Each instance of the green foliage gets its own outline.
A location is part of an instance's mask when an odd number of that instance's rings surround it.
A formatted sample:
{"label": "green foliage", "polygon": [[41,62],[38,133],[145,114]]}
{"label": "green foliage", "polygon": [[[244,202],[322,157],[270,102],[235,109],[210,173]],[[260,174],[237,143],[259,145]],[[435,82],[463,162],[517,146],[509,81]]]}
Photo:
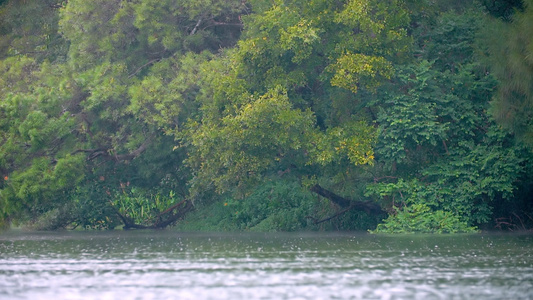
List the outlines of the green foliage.
{"label": "green foliage", "polygon": [[[500,129],[487,113],[488,103],[497,83],[475,58],[475,32],[481,26],[478,18],[474,18],[475,14],[465,15],[446,13],[438,18],[434,29],[424,34],[432,39],[421,41],[423,48],[418,51],[423,57],[438,57],[435,61],[420,60],[398,70],[396,81],[392,86],[400,88],[394,92],[390,87],[384,91],[383,98],[377,101],[379,112],[377,116],[380,132],[376,149],[377,164],[383,166],[380,172],[387,171],[376,176],[378,182],[367,186],[366,195],[381,200],[384,207],[389,207],[390,217],[378,228],[377,232],[456,231],[468,231],[469,226],[488,224],[493,217],[493,207],[513,197],[527,171],[526,162],[530,158],[521,147],[512,145],[510,136]],[[448,224],[442,230],[438,217],[458,221],[458,228],[449,228]]]}
{"label": "green foliage", "polygon": [[34,220],[28,223],[25,223],[24,226],[29,228],[29,229],[42,231],[57,230],[65,229],[75,221],[75,209],[72,203],[66,203],[64,206],[48,210],[40,215]]}
{"label": "green foliage", "polygon": [[513,15],[516,10],[523,10],[524,6],[523,0],[483,0],[479,2],[484,5],[490,14],[496,18],[499,18],[506,21],[510,21]]}
{"label": "green foliage", "polygon": [[279,88],[257,99],[251,96],[248,104],[242,106],[234,116],[229,115],[222,119],[220,125],[210,124],[204,124],[192,134],[192,145],[198,150],[191,155],[189,163],[198,170],[197,180],[206,182],[213,181],[218,191],[225,192],[235,184],[258,179],[262,172],[276,164],[280,165],[299,164],[304,160],[304,150],[309,142],[309,134],[314,130],[313,117],[311,111],[302,111],[292,108],[286,93]]}
{"label": "green foliage", "polygon": [[[150,1],[117,1],[96,2],[70,1],[62,8],[48,1],[27,3],[10,1],[0,7],[2,18],[1,29],[2,41],[12,42],[12,48],[6,50],[0,46],[1,55],[17,55],[0,60],[0,158],[2,221],[33,219],[50,210],[49,216],[58,215],[51,211],[65,203],[78,203],[73,222],[83,226],[109,228],[116,226],[109,200],[97,201],[81,194],[99,190],[99,198],[104,194],[119,194],[121,182],[132,182],[136,187],[156,189],[181,186],[177,189],[182,196],[186,195],[185,184],[190,172],[180,164],[185,155],[185,149],[173,150],[172,138],[166,138],[160,128],[175,133],[197,108],[192,99],[198,77],[191,73],[208,54],[180,56],[186,51],[218,50],[235,42],[239,35],[240,26],[226,25],[236,21],[246,7],[241,1],[186,1],[179,6],[174,3]],[[59,44],[43,56],[23,55],[16,49],[16,43],[24,41],[31,52],[45,40],[36,40],[30,43],[26,37],[41,33],[53,36],[62,35],[69,43],[68,55],[59,60]],[[174,105],[178,91],[183,96],[182,107]],[[156,109],[150,111],[145,98],[153,102]],[[148,99],[156,87],[160,92]],[[23,19],[17,20],[21,12],[27,12]],[[202,36],[201,40],[191,41],[195,35]],[[160,79],[160,85],[147,89]],[[31,14],[40,16],[30,21]],[[151,77],[145,76],[152,67]],[[15,22],[23,22],[18,29]],[[89,180],[101,177],[105,180]],[[145,152],[151,156],[142,157]]]}
{"label": "green foliage", "polygon": [[136,188],[130,188],[123,184],[121,192],[113,197],[112,205],[118,210],[120,214],[132,220],[136,224],[149,226],[154,223],[163,211],[175,204],[179,202],[176,194],[171,190],[168,195],[160,193],[153,194],[149,191],[143,191]]}
{"label": "green foliage", "polygon": [[[23,1],[7,0],[0,3],[0,225],[25,222],[42,229],[73,227],[111,229],[121,225],[119,214],[141,225],[155,224],[160,213],[185,199],[199,210],[180,227],[187,228],[272,231],[310,229],[368,229],[378,217],[353,209],[338,211],[345,202],[311,197],[308,190],[317,185],[348,199],[379,202],[391,215],[376,231],[461,232],[488,225],[495,219],[527,215],[531,208],[531,152],[512,141],[514,135],[528,146],[531,117],[530,51],[531,2],[481,1],[491,14],[506,19],[500,22],[490,18],[476,1],[415,0],[272,1],[170,0]],[[480,28],[486,28],[492,38],[479,43]],[[519,8],[509,23],[512,6]],[[336,215],[326,223],[313,222]]]}
{"label": "green foliage", "polygon": [[362,85],[368,89],[374,90],[386,79],[390,79],[393,73],[391,64],[385,58],[381,57],[371,56],[359,54],[346,53],[346,54],[338,58],[336,63],[328,67],[335,72],[331,80],[332,85],[344,88],[356,93],[358,89],[358,86]]}
{"label": "green foliage", "polygon": [[[488,59],[490,68],[500,82],[492,104],[492,112],[497,121],[516,135],[519,141],[525,144],[531,149],[533,148],[533,57],[533,1],[527,0],[524,4],[524,10],[515,13],[510,24],[502,21],[490,20],[492,31],[485,31],[484,41],[490,54]],[[506,37],[503,41],[500,37]]]}
{"label": "green foliage", "polygon": [[323,166],[341,161],[346,157],[352,165],[357,165],[372,164],[374,159],[374,154],[373,149],[376,138],[376,131],[364,122],[355,122],[345,122],[342,126],[329,128],[324,132],[316,132],[313,136],[313,147],[310,147],[308,151],[311,158],[308,164],[315,164]]}
{"label": "green foliage", "polygon": [[493,141],[491,146],[479,145],[453,153],[447,157],[427,166],[419,171],[421,179],[404,180],[401,178],[394,182],[388,183],[379,183],[368,186],[367,195],[382,199],[384,206],[398,207],[424,204],[434,211],[440,210],[452,213],[469,225],[476,225],[488,223],[492,214],[492,208],[498,201],[507,201],[512,198],[524,171],[523,150],[515,148],[505,149],[498,145],[498,141]]}
{"label": "green foliage", "polygon": [[138,84],[132,85],[129,89],[129,95],[132,99],[128,109],[135,115],[143,119],[148,123],[163,129],[166,134],[173,134],[178,135],[188,118],[192,117],[195,113],[198,105],[195,101],[195,97],[200,91],[199,83],[204,79],[200,77],[204,75],[200,68],[213,56],[208,52],[203,52],[199,54],[189,53],[178,58],[170,58],[154,64],[150,71],[150,75],[146,76]]}
{"label": "green foliage", "polygon": [[445,70],[456,71],[461,67],[472,62],[477,54],[476,38],[479,34],[480,29],[484,26],[482,23],[482,16],[483,12],[476,6],[466,6],[465,12],[459,13],[453,11],[444,13],[435,19],[430,28],[421,28],[418,30],[425,30],[417,36],[420,49],[415,50],[424,58],[434,60],[435,65]]}
{"label": "green foliage", "polygon": [[60,36],[57,31],[57,26],[58,16],[57,11],[60,5],[55,0],[44,0],[42,1],[6,1],[0,4],[0,59],[4,59],[11,56],[25,56],[34,58],[38,61],[48,60],[50,61],[63,60],[68,48],[68,42]]}
{"label": "green foliage", "polygon": [[[392,70],[391,64],[406,50],[405,43],[409,40],[404,29],[409,18],[384,17],[389,12],[406,12],[401,3],[392,1],[390,6],[379,5],[375,12],[381,16],[374,19],[370,12],[365,16],[356,16],[349,8],[353,1],[338,5],[324,1],[280,1],[267,5],[259,5],[259,9],[245,19],[245,30],[237,48],[205,65],[207,72],[205,85],[200,87],[201,114],[191,123],[184,139],[185,144],[192,146],[189,164],[196,174],[192,181],[194,190],[208,189],[212,185],[219,193],[253,187],[263,176],[279,172],[290,172],[331,177],[347,172],[352,166],[372,163],[374,156],[372,148],[375,141],[375,132],[364,117],[355,116],[356,108],[345,110],[359,101],[354,93],[373,93],[383,80],[390,78]],[[392,49],[369,46],[373,43],[391,45]],[[371,32],[374,22],[381,28],[379,32]],[[359,18],[360,22],[348,21],[350,15]],[[343,82],[350,73],[350,82]],[[395,35],[397,39],[392,43],[390,38]]]}
{"label": "green foliage", "polygon": [[71,228],[94,229],[113,229],[121,224],[121,222],[112,207],[109,205],[112,200],[110,188],[104,184],[101,179],[97,180],[94,178],[86,178],[86,180],[77,186],[69,193],[68,197],[70,201],[72,209],[70,213],[70,223],[68,224]]}
{"label": "green foliage", "polygon": [[94,66],[102,61],[121,62],[128,66],[129,73],[133,75],[141,72],[142,68],[156,61],[189,51],[200,52],[204,50],[216,51],[221,47],[231,46],[239,36],[239,26],[223,26],[234,21],[246,8],[243,1],[220,1],[216,0],[200,1],[162,1],[144,0],[140,1],[106,0],[92,2],[72,0],[61,11],[60,30],[71,43],[69,51],[69,61],[74,68],[85,68]]}
{"label": "green foliage", "polygon": [[377,226],[376,230],[370,231],[373,233],[436,233],[440,234],[445,233],[463,233],[476,232],[477,228],[468,226],[466,222],[462,221],[458,216],[448,211],[439,210],[433,211],[426,204],[414,204],[400,209],[395,208],[395,214],[392,214],[382,223]]}
{"label": "green foliage", "polygon": [[229,231],[234,230],[267,231],[282,231],[315,230],[317,227],[308,216],[314,215],[319,206],[316,199],[296,182],[278,180],[276,181],[267,181],[256,188],[251,194],[240,199],[229,198],[223,201],[218,201],[206,207],[200,206],[197,212],[192,214],[178,225],[181,230]]}
{"label": "green foliage", "polygon": [[496,85],[491,76],[485,76],[477,74],[479,66],[473,65],[463,65],[455,72],[439,72],[439,65],[423,60],[418,63],[410,65],[398,70],[395,87],[399,85],[400,92],[387,90],[378,108],[377,121],[380,126],[380,138],[376,151],[379,156],[390,163],[415,164],[419,166],[433,161],[441,155],[449,153],[450,148],[456,146],[458,142],[468,140],[477,143],[488,127],[492,126],[486,113],[487,100],[490,96],[489,91]]}
{"label": "green foliage", "polygon": [[304,229],[311,223],[308,217],[312,212],[316,201],[309,192],[304,190],[296,183],[272,182],[263,185],[241,201],[235,200],[226,202],[229,210],[230,209],[235,211],[234,222],[238,223],[240,228],[261,231],[294,231]]}
{"label": "green foliage", "polygon": [[51,207],[58,207],[66,199],[62,194],[70,189],[74,188],[84,178],[83,157],[79,155],[75,156],[68,156],[54,163],[46,158],[35,158],[31,163],[31,167],[27,169],[13,172],[3,190],[3,195],[7,201],[6,208],[13,206],[28,209],[34,214],[38,214],[45,211]]}
{"label": "green foliage", "polygon": [[356,210],[351,210],[320,224],[315,224],[318,220],[329,218],[338,212],[336,207],[332,206],[329,200],[318,198],[299,183],[290,179],[278,179],[273,178],[267,179],[256,187],[250,194],[245,195],[238,199],[234,197],[225,198],[206,204],[198,204],[196,210],[187,216],[184,220],[177,224],[178,229],[184,231],[250,231],[271,232],[276,231],[325,230],[365,230],[377,227],[378,219]]}

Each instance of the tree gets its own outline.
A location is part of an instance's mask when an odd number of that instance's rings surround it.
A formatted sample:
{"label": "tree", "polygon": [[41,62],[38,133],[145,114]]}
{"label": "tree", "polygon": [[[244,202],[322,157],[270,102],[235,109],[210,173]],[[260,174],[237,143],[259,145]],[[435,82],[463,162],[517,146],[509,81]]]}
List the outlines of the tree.
{"label": "tree", "polygon": [[372,163],[375,132],[361,108],[362,94],[373,93],[380,84],[391,77],[393,62],[401,60],[410,43],[405,27],[409,19],[406,10],[399,1],[376,2],[372,1],[346,1],[338,4],[325,1],[276,1],[271,6],[252,2],[255,12],[244,19],[245,29],[236,49],[227,52],[225,56],[206,63],[205,83],[199,95],[201,118],[189,123],[190,132],[186,141],[193,146],[188,162],[195,171],[193,185],[197,190],[208,189],[212,184],[218,192],[247,193],[247,189],[264,178],[278,174],[290,174],[298,177],[312,190],[343,207],[357,203],[375,213],[373,204],[362,201],[351,201],[323,187],[323,183],[333,186],[347,185],[343,176],[354,171],[357,165]]}
{"label": "tree", "polygon": [[[178,203],[187,197],[187,191],[181,187],[187,179],[187,170],[181,165],[185,151],[173,151],[172,138],[165,135],[161,122],[170,120],[163,117],[160,122],[154,122],[154,114],[139,107],[142,97],[153,91],[143,89],[156,78],[148,76],[153,68],[155,77],[170,78],[177,73],[171,66],[181,63],[184,52],[210,50],[214,52],[235,42],[240,32],[239,15],[245,13],[248,8],[240,1],[185,1],[179,5],[171,1],[102,1],[98,2],[70,1],[63,7],[46,10],[47,19],[32,28],[33,32],[47,28],[52,36],[60,32],[70,45],[64,61],[56,59],[55,53],[44,53],[35,60],[12,51],[7,55],[16,55],[2,60],[2,100],[0,111],[2,115],[0,150],[4,154],[0,167],[3,179],[0,186],[3,206],[2,220],[34,220],[53,211],[69,207],[69,217],[60,221],[59,227],[73,222],[79,225],[111,227],[116,226],[117,214],[132,227],[127,214],[111,204],[118,195],[124,195],[125,187],[139,195],[151,199],[149,189],[155,194],[168,194],[170,189],[180,194],[169,207],[157,207],[159,215],[153,226],[166,226],[179,217],[175,212]],[[19,32],[12,21],[20,10],[36,10],[34,2],[28,5],[9,0],[2,12],[6,14],[4,32]],[[165,115],[181,110],[181,119],[197,107],[184,98],[182,110],[174,108]],[[162,83],[161,96],[166,93],[168,98],[178,87],[167,81]],[[141,105],[163,107],[158,96]],[[17,37],[13,34],[8,36],[12,48]],[[192,88],[183,88],[183,93],[189,92]],[[178,125],[186,121],[178,119]],[[147,151],[151,157],[143,157]]]}
{"label": "tree", "polygon": [[[425,36],[421,36],[420,49],[415,49],[421,59],[399,69],[392,85],[385,89],[379,100],[375,102],[380,133],[376,150],[376,183],[368,186],[367,195],[381,198],[385,207],[390,207],[390,216],[378,230],[386,232],[397,231],[456,232],[473,230],[473,226],[486,224],[505,214],[521,214],[520,207],[524,208],[527,199],[516,196],[523,187],[521,182],[527,178],[531,156],[526,154],[522,147],[511,145],[512,136],[501,130],[487,112],[497,82],[474,55],[476,48],[476,33],[481,29],[481,20],[472,9],[462,14],[448,12],[439,16],[435,27],[425,30]],[[513,204],[513,209],[502,210],[503,203]]]}
{"label": "tree", "polygon": [[531,35],[533,28],[533,2],[524,0],[524,9],[515,13],[509,23],[497,20],[492,20],[491,32],[487,32],[485,41],[490,52],[490,66],[491,70],[500,82],[498,90],[492,103],[493,114],[498,122],[515,134],[517,138],[531,149],[533,145],[533,73],[533,61],[532,57],[533,41]]}
{"label": "tree", "polygon": [[[75,226],[98,228],[161,228],[176,222],[195,207],[215,207],[222,215],[215,218],[230,228],[292,230],[319,225],[354,229],[378,222],[386,211],[390,215],[376,231],[458,232],[474,230],[475,226],[504,224],[503,218],[525,218],[530,210],[531,152],[527,150],[530,122],[528,39],[520,34],[529,28],[530,5],[519,6],[512,23],[506,16],[515,1],[482,2],[492,13],[505,21],[490,20],[474,1],[385,0],[305,1],[134,0],[90,1],[72,0],[59,4],[46,1],[3,1],[0,7],[0,223],[29,222],[48,229]],[[478,45],[478,34],[485,24],[499,24],[497,30],[511,37],[504,43]],[[485,67],[480,55],[507,59]],[[496,122],[488,111],[491,98]],[[515,135],[523,143],[511,143]]]}
{"label": "tree", "polygon": [[63,60],[65,56],[68,46],[67,41],[57,32],[58,10],[62,6],[55,1],[46,0],[44,1],[6,1],[0,4],[0,59],[4,59],[11,56],[25,56],[35,58],[38,62],[46,59],[50,61]]}

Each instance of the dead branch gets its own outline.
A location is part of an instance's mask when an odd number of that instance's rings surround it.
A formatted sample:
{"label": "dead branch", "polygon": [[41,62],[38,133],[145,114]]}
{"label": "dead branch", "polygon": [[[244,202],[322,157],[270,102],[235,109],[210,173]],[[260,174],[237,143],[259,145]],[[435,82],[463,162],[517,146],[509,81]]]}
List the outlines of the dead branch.
{"label": "dead branch", "polygon": [[202,21],[202,18],[204,17],[200,17],[197,22],[195,26],[189,35],[191,36],[195,34]]}

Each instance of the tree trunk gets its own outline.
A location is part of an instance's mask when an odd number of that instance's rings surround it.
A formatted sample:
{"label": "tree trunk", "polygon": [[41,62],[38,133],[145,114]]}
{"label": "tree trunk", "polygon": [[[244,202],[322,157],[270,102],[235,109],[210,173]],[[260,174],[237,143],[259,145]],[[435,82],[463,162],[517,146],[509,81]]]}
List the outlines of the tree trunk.
{"label": "tree trunk", "polygon": [[371,201],[358,201],[347,199],[321,187],[320,185],[316,184],[310,190],[315,193],[319,195],[328,199],[342,208],[351,208],[364,211],[369,214],[374,215],[379,215],[385,213],[381,207],[381,206]]}

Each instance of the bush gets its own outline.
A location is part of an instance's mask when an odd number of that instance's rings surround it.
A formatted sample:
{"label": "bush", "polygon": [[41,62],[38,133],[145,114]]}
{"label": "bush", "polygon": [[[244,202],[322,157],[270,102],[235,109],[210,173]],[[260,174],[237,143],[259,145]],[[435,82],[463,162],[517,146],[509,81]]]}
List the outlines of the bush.
{"label": "bush", "polygon": [[396,214],[392,214],[382,223],[377,226],[376,230],[370,232],[373,233],[466,233],[478,231],[475,227],[471,227],[465,222],[460,220],[458,216],[450,212],[440,210],[434,211],[428,206],[424,204],[413,204],[399,209],[394,207]]}

